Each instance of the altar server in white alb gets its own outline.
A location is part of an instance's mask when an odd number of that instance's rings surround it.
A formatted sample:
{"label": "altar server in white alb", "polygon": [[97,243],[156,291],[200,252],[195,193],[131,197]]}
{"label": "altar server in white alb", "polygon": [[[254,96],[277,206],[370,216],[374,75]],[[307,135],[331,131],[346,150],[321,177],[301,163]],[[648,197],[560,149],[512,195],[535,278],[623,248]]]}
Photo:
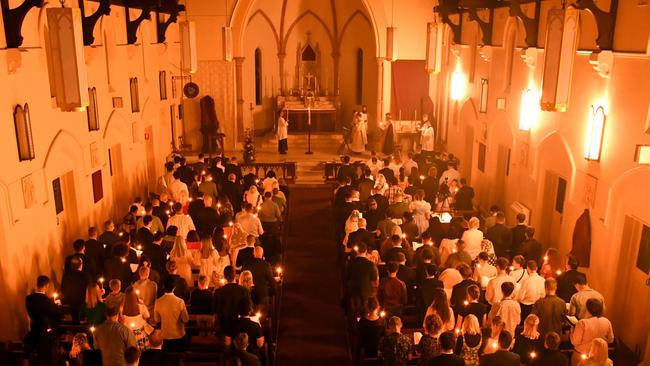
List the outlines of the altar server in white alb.
{"label": "altar server in white alb", "polygon": [[278,119],[277,126],[277,131],[276,136],[278,140],[278,149],[280,154],[286,154],[288,149],[288,129],[287,112],[286,110],[282,110]]}
{"label": "altar server in white alb", "polygon": [[420,129],[421,133],[420,141],[422,148],[422,152],[430,155],[428,156],[433,156],[434,149],[435,133],[434,129],[430,122],[427,114],[423,114],[422,119],[422,125]]}
{"label": "altar server in white alb", "polygon": [[362,135],[362,140],[364,144],[364,149],[368,142],[367,138],[368,122],[368,113],[367,106],[363,104],[362,109],[362,110],[360,114],[360,121],[362,122],[360,126]]}

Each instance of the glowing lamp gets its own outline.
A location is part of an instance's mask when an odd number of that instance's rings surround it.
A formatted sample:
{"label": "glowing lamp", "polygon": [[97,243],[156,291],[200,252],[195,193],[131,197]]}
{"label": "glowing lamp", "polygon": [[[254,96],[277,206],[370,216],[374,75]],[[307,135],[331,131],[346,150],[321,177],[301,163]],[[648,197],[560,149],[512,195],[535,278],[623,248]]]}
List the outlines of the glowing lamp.
{"label": "glowing lamp", "polygon": [[587,136],[585,144],[584,157],[586,160],[599,161],[602,148],[602,143],[606,118],[604,107],[600,106],[594,107],[592,104],[591,108],[590,119],[588,125]]}
{"label": "glowing lamp", "polygon": [[458,101],[464,98],[465,92],[465,78],[462,72],[457,69],[452,74],[451,79],[450,98],[455,101]]}
{"label": "glowing lamp", "polygon": [[537,121],[539,114],[539,98],[537,94],[533,89],[527,88],[522,93],[521,105],[520,110],[520,116],[519,129],[522,131],[530,131],[532,127]]}

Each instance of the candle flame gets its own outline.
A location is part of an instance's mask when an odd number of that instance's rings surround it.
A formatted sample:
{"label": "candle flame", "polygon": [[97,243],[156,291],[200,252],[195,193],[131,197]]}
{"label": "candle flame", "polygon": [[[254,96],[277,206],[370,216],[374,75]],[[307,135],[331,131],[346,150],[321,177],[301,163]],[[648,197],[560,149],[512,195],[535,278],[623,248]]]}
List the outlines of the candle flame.
{"label": "candle flame", "polygon": [[469,303],[466,299],[464,302],[465,307],[466,306],[470,305],[469,304]]}
{"label": "candle flame", "polygon": [[537,357],[536,356],[536,351],[535,353],[534,351],[530,353],[530,357],[533,358]]}
{"label": "candle flame", "polygon": [[279,275],[280,274],[283,272],[283,268],[279,266],[277,268],[276,266],[276,271]]}
{"label": "candle flame", "polygon": [[385,311],[381,310],[379,315],[381,316],[379,317],[385,317],[386,315]]}
{"label": "candle flame", "polygon": [[91,326],[90,329],[91,332],[94,332],[95,331],[95,327],[93,326]]}
{"label": "candle flame", "polygon": [[100,277],[99,280],[100,283],[104,283],[104,281],[105,281],[103,277]]}
{"label": "candle flame", "polygon": [[59,295],[57,294],[59,293],[55,292],[53,294],[53,298],[56,299],[57,299]]}

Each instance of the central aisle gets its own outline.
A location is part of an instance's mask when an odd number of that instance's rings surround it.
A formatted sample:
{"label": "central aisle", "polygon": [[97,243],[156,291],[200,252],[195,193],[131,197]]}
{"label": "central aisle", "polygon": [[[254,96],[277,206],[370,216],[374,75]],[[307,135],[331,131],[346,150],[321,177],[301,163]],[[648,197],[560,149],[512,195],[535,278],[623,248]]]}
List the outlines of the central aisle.
{"label": "central aisle", "polygon": [[318,186],[308,186],[294,185],[290,192],[291,207],[288,238],[285,248],[285,273],[283,294],[280,317],[277,356],[278,366],[309,366],[328,365],[345,366],[350,364],[344,314],[340,304],[340,277],[337,265],[337,250],[334,240],[333,224],[330,204],[332,192],[329,186],[322,184]]}

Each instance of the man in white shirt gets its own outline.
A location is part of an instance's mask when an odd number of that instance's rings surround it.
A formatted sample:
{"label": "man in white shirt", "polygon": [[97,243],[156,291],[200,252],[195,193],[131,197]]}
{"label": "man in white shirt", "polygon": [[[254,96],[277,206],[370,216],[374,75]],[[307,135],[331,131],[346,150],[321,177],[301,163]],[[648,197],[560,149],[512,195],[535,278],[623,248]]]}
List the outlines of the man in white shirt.
{"label": "man in white shirt", "polygon": [[515,294],[521,286],[522,282],[527,275],[526,268],[524,268],[526,262],[524,257],[520,255],[516,255],[512,260],[512,264],[510,268],[509,276],[513,279],[516,285]]}
{"label": "man in white shirt", "polygon": [[189,198],[189,191],[187,185],[180,180],[180,174],[177,170],[173,174],[174,180],[168,187],[168,191],[171,196],[173,201],[179,202],[183,205]]}
{"label": "man in white shirt", "polygon": [[506,274],[506,270],[509,264],[506,258],[501,257],[497,259],[497,276],[489,281],[486,289],[486,293],[485,297],[487,301],[490,305],[494,305],[503,299],[503,294],[501,290],[501,285],[505,282],[512,282],[514,287],[514,282],[512,278]]}
{"label": "man in white shirt", "polygon": [[412,168],[418,168],[418,163],[412,159],[414,155],[413,152],[408,152],[408,157],[406,161],[402,164],[403,169],[404,167],[404,172],[405,176],[410,176]]}
{"label": "man in white shirt", "polygon": [[532,260],[529,260],[526,267],[527,274],[520,283],[520,288],[517,294],[517,299],[520,303],[521,307],[521,315],[524,320],[531,312],[534,304],[541,298],[545,296],[545,279],[536,272],[538,267],[536,262]]}
{"label": "man in white shirt", "polygon": [[185,348],[185,323],[189,322],[189,317],[184,300],[174,295],[175,283],[174,277],[170,276],[165,279],[164,284],[165,294],[156,301],[154,308],[154,320],[156,323],[161,322],[161,328],[162,336],[164,340],[163,345],[163,350],[167,352],[184,352]]}
{"label": "man in white shirt", "polygon": [[447,168],[442,174],[440,178],[439,183],[440,184],[447,183],[445,184],[449,185],[455,180],[460,181],[461,177],[459,172],[455,169],[455,167],[453,163],[448,163]]}
{"label": "man in white shirt", "polygon": [[173,205],[174,215],[168,219],[167,228],[173,225],[177,227],[178,229],[177,235],[182,237],[184,240],[187,236],[187,233],[192,230],[195,230],[195,226],[191,217],[187,215],[182,212],[182,203],[177,202]]}
{"label": "man in white shirt", "polygon": [[614,338],[611,322],[606,318],[602,316],[604,310],[603,303],[597,299],[591,298],[586,301],[585,307],[586,317],[577,322],[570,335],[570,339],[575,348],[572,358],[572,364],[577,364],[581,359],[581,355],[588,354],[593,340],[597,338],[602,338],[605,342],[609,343],[613,342]]}
{"label": "man in white shirt", "polygon": [[592,298],[599,300],[603,305],[603,309],[605,308],[604,297],[597,291],[588,286],[586,276],[582,275],[577,275],[575,281],[575,285],[574,285],[578,292],[571,297],[570,302],[569,315],[576,316],[579,320],[588,317],[586,305],[587,301]]}
{"label": "man in white shirt", "polygon": [[241,226],[242,228],[248,235],[252,235],[257,238],[262,235],[264,231],[262,227],[261,222],[257,215],[253,213],[253,207],[250,203],[246,203],[244,207],[243,211],[237,215],[236,220]]}
{"label": "man in white shirt", "polygon": [[515,286],[512,282],[503,282],[500,289],[503,295],[503,299],[501,301],[494,304],[490,312],[490,321],[497,315],[501,317],[505,324],[504,329],[510,332],[510,334],[515,334],[515,330],[521,319],[521,310],[520,305],[517,301],[513,299],[513,294]]}

